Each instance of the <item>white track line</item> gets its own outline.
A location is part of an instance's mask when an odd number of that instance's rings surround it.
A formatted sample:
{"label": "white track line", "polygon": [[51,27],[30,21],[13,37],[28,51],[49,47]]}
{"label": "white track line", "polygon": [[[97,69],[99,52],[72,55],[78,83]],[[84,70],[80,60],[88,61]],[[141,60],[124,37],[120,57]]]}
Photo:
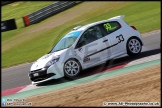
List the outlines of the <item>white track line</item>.
{"label": "white track line", "polygon": [[141,34],[142,36],[146,36],[154,34],[159,33],[162,31],[160,30],[153,30],[155,31],[151,31],[146,33]]}
{"label": "white track line", "polygon": [[135,65],[140,64],[147,62],[148,62],[159,59],[161,54],[162,53],[154,55],[148,57],[140,58],[142,59],[135,60],[131,62],[130,62],[125,66],[123,67],[127,67]]}
{"label": "white track line", "polygon": [[27,86],[21,90],[17,92],[17,93],[26,91],[35,89],[40,88],[45,86],[41,86],[39,87],[35,85],[34,85],[31,84]]}

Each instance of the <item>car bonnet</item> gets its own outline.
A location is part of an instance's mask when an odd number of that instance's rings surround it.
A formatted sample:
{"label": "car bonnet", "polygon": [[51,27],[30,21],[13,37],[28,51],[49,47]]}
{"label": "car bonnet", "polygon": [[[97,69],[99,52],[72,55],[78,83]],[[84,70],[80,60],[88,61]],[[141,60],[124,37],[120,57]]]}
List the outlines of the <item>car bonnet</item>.
{"label": "car bonnet", "polygon": [[56,57],[54,56],[60,55],[68,49],[63,49],[65,50],[61,50],[53,53],[47,54],[46,54],[33,63],[30,70],[31,70],[31,71],[40,69],[45,67],[45,66],[49,61],[53,59],[53,57]]}

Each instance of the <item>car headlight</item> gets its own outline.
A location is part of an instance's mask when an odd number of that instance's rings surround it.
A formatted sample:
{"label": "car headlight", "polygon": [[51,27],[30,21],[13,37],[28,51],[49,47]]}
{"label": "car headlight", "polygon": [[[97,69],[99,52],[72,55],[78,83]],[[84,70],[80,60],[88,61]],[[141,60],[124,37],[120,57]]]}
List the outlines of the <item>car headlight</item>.
{"label": "car headlight", "polygon": [[50,67],[50,66],[59,61],[60,56],[58,55],[59,56],[55,56],[53,59],[48,62],[47,63],[45,67],[46,68]]}

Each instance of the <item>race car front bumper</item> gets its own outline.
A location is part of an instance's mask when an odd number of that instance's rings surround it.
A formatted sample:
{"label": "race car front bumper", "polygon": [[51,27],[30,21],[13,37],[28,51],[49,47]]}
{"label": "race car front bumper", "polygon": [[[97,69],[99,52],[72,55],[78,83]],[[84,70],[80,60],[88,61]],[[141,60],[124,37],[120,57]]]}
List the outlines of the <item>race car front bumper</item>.
{"label": "race car front bumper", "polygon": [[32,71],[29,72],[29,77],[31,81],[36,82],[40,81],[45,80],[55,75],[55,73],[47,73],[47,69],[43,69],[45,68],[41,69],[40,69]]}

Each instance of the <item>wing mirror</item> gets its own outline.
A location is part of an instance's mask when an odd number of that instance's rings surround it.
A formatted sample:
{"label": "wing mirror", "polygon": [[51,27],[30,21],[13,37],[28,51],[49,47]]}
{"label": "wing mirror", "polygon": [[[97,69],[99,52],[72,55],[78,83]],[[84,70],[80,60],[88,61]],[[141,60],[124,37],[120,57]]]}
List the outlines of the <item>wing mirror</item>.
{"label": "wing mirror", "polygon": [[76,48],[82,47],[82,46],[86,45],[86,42],[84,41],[80,42],[79,42]]}

